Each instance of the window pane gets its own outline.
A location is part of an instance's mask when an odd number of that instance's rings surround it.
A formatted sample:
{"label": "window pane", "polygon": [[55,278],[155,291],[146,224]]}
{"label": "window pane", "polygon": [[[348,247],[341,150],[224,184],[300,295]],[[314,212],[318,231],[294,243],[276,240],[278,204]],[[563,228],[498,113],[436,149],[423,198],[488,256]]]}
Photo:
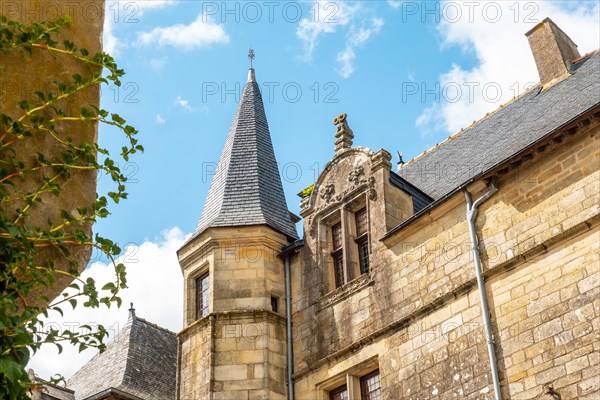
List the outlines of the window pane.
{"label": "window pane", "polygon": [[345,385],[333,390],[329,393],[329,399],[332,400],[348,400],[348,394],[346,385]]}
{"label": "window pane", "polygon": [[366,207],[359,210],[355,213],[356,229],[356,233],[358,238],[359,237],[367,233],[368,233],[368,226],[367,211]]}
{"label": "window pane", "polygon": [[333,250],[341,249],[342,245],[342,232],[341,223],[338,223],[332,226]]}
{"label": "window pane", "polygon": [[360,239],[357,243],[358,249],[360,270],[361,274],[369,273],[369,248],[368,237],[364,236],[366,237]]}
{"label": "window pane", "polygon": [[198,319],[208,314],[208,305],[209,301],[208,296],[209,280],[209,276],[210,275],[206,274],[196,279],[196,302],[197,300],[196,309],[196,315]]}
{"label": "window pane", "polygon": [[343,254],[342,250],[334,252],[333,255],[335,282],[336,288],[341,287],[345,283],[344,276]]}
{"label": "window pane", "polygon": [[381,400],[381,388],[379,371],[377,370],[360,379],[361,393],[361,400]]}

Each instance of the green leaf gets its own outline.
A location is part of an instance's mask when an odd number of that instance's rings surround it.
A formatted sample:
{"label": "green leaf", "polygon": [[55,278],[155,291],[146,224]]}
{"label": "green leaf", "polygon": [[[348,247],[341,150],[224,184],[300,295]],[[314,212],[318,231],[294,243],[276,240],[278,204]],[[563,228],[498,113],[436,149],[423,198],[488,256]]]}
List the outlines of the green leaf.
{"label": "green leaf", "polygon": [[8,355],[3,355],[5,356],[0,357],[0,374],[5,376],[9,382],[14,383],[18,383],[19,379],[23,374],[23,368],[19,364],[12,356]]}
{"label": "green leaf", "polygon": [[23,100],[19,102],[19,107],[25,111],[27,112],[28,111],[32,108],[26,100]]}

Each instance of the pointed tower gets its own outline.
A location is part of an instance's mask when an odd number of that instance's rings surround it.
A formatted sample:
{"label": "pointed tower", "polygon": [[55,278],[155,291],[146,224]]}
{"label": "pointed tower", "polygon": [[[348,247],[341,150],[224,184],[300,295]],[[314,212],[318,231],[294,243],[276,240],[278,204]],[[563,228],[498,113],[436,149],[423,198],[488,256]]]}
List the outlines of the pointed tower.
{"label": "pointed tower", "polygon": [[285,378],[286,355],[285,348],[284,264],[277,256],[286,245],[298,237],[287,207],[271,140],[260,91],[251,66],[246,85],[225,144],[198,226],[192,237],[177,253],[184,277],[184,329],[178,334],[178,362],[177,399],[201,399],[208,398],[231,399],[284,399],[286,391]]}

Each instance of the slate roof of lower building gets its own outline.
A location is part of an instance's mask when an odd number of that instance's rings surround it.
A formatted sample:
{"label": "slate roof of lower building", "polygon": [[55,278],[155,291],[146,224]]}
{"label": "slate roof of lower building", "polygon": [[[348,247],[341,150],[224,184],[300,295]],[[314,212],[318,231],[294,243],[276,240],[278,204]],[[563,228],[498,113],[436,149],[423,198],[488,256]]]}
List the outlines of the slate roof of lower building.
{"label": "slate roof of lower building", "polygon": [[135,316],[135,312],[131,312],[129,320],[113,341],[108,344],[105,352],[98,354],[87,363],[68,380],[67,387],[75,391],[75,400],[84,400],[111,389],[146,400],[174,400],[176,388],[176,364],[177,342],[175,333]]}
{"label": "slate roof of lower building", "polygon": [[277,165],[261,94],[259,87],[254,77],[254,69],[249,71],[249,79],[245,87],[210,188],[201,218],[195,232],[194,237],[209,227],[225,227],[251,225],[267,225],[293,239],[297,239],[298,235],[289,213]]}
{"label": "slate roof of lower building", "polygon": [[451,138],[401,167],[398,174],[436,200],[444,196],[471,179],[489,170],[564,125],[574,120],[600,104],[600,53],[596,52],[574,64],[572,68],[572,75],[544,91],[538,85],[520,97]]}

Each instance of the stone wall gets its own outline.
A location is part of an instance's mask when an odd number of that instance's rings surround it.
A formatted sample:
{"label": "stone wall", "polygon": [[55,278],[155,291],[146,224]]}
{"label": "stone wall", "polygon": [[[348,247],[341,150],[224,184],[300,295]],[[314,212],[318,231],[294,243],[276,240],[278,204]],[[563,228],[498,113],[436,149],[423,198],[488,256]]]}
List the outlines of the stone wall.
{"label": "stone wall", "polygon": [[[482,328],[479,301],[469,240],[464,196],[460,193],[372,249],[373,271],[338,289],[324,294],[318,280],[327,273],[315,257],[317,249],[308,245],[294,261],[294,345],[296,392],[299,399],[321,399],[344,374],[355,374],[363,363],[376,363],[380,370],[384,399],[465,398],[480,399],[493,398],[486,343]],[[508,399],[537,398],[543,394],[545,384],[551,383],[563,400],[600,397],[598,346],[600,307],[598,233],[600,204],[598,159],[600,155],[598,119],[557,145],[550,145],[528,162],[498,178],[499,191],[481,206],[477,223],[502,385]],[[477,199],[486,189],[483,182],[476,182],[468,188]],[[374,225],[382,222],[382,210],[372,206],[370,217]],[[377,181],[375,186],[389,183]],[[381,236],[371,238],[377,243]]]}
{"label": "stone wall", "polygon": [[[218,400],[284,399],[286,392],[286,373],[284,274],[283,261],[277,256],[288,240],[285,236],[265,226],[250,226],[234,228],[210,228],[183,246],[178,255],[184,276],[185,298],[184,302],[185,329],[179,334],[178,387],[179,398],[192,400],[209,397]],[[208,272],[210,282],[208,315],[198,319],[196,315],[196,278]],[[272,310],[272,297],[277,298],[277,313]]]}
{"label": "stone wall", "polygon": [[[3,112],[15,118],[21,111],[18,104],[22,100],[27,100],[32,104],[36,101],[35,91],[52,89],[55,94],[58,90],[51,85],[55,80],[71,82],[73,73],[79,73],[84,76],[89,75],[89,68],[73,59],[34,48],[32,56],[18,50],[11,50],[4,53],[2,59],[2,72],[0,76],[0,102]],[[0,5],[0,14],[23,23],[41,22],[65,15],[71,16],[73,22],[64,28],[58,40],[69,39],[79,47],[88,49],[91,54],[102,51],[102,35],[104,19],[104,0],[86,0],[85,2],[40,0],[1,0]],[[64,189],[59,197],[49,194],[42,195],[42,203],[33,207],[26,223],[45,227],[49,219],[59,220],[60,216],[59,212],[62,208],[76,214],[76,207],[90,205],[96,198],[96,176],[95,171],[73,171],[69,179],[61,183]],[[26,162],[32,163],[38,152],[43,152],[48,155],[56,154],[62,150],[54,141],[46,137],[41,137],[33,141],[27,141],[16,146],[17,155]],[[72,112],[78,112],[82,106],[99,105],[99,87],[95,86],[74,95],[69,101],[61,106]],[[65,137],[70,135],[75,142],[95,142],[97,138],[97,126],[89,126],[83,123],[69,123],[62,128]],[[91,254],[91,248],[81,246],[71,249],[82,271],[85,267]],[[52,298],[71,282],[69,278],[58,274],[55,286],[42,293]],[[21,181],[15,178],[15,184],[26,190],[32,188],[38,178],[31,175]],[[61,264],[63,258],[55,253],[44,252],[39,255],[43,258],[55,259],[58,267],[66,267]],[[91,235],[91,224],[82,228]],[[30,301],[35,296],[30,295]]]}
{"label": "stone wall", "polygon": [[211,382],[214,372],[212,361],[212,356],[214,344],[214,320],[211,318],[204,318],[178,333],[177,381],[177,394],[176,398],[180,400],[191,400],[209,398],[211,387]]}

